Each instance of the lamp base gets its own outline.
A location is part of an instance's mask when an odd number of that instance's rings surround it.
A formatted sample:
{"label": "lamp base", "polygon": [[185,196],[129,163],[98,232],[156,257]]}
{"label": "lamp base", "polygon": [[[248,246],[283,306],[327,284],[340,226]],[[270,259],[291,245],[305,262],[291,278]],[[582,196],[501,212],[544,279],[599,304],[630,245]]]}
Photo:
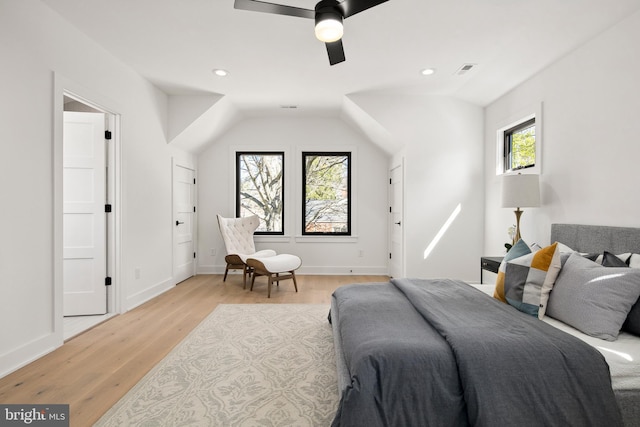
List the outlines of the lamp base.
{"label": "lamp base", "polygon": [[519,222],[520,224],[520,218],[523,212],[520,208],[516,208],[514,212],[516,217],[516,231],[513,240],[513,241],[514,246],[521,238],[520,227]]}

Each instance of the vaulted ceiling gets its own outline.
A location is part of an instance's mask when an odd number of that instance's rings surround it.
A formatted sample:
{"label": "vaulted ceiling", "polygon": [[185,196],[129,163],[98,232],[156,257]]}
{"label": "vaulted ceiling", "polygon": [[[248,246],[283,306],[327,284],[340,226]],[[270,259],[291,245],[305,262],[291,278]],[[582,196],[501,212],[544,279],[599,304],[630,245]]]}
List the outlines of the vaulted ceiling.
{"label": "vaulted ceiling", "polygon": [[[195,118],[194,122],[202,120],[214,134],[222,130],[212,128],[211,121],[230,122],[239,115],[280,114],[294,105],[298,113],[326,114],[355,109],[344,101],[350,94],[384,92],[451,96],[482,106],[488,104],[558,59],[640,8],[640,0],[391,0],[345,20],[344,48],[347,61],[330,67],[324,44],[314,37],[313,20],[233,9],[235,0],[41,0],[72,24],[169,95],[171,104],[178,105],[193,99],[197,105],[209,100],[218,107]],[[313,9],[316,0],[268,0],[275,3]],[[189,126],[182,117],[173,117],[174,135],[179,141],[181,132]],[[425,77],[419,72],[427,67],[435,69],[435,74]],[[229,74],[225,77],[215,76],[213,69],[225,69]],[[467,73],[458,73],[465,64],[474,64]]]}

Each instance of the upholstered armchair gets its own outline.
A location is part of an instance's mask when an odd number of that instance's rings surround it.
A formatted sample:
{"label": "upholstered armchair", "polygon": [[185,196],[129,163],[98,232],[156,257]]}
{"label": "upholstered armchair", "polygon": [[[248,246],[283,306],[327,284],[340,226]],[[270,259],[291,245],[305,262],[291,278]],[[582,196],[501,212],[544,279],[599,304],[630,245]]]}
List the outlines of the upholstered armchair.
{"label": "upholstered armchair", "polygon": [[276,252],[270,249],[258,251],[255,250],[254,233],[260,222],[259,217],[255,215],[242,218],[227,218],[217,215],[220,232],[224,242],[227,254],[225,257],[226,265],[223,281],[226,281],[227,275],[229,270],[238,269],[243,269],[243,287],[246,288],[247,276],[251,274],[251,269],[246,262],[248,258],[261,258],[275,256]]}

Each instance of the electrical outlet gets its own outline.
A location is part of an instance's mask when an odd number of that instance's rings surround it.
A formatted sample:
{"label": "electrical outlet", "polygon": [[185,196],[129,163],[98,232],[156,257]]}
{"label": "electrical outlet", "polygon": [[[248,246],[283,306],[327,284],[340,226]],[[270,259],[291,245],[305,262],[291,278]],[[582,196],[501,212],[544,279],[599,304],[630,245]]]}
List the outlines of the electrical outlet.
{"label": "electrical outlet", "polygon": [[217,250],[215,248],[211,248],[210,251],[210,255],[212,256],[216,256],[217,254]]}
{"label": "electrical outlet", "polygon": [[358,257],[362,258],[364,256],[364,252],[361,248],[358,252]]}

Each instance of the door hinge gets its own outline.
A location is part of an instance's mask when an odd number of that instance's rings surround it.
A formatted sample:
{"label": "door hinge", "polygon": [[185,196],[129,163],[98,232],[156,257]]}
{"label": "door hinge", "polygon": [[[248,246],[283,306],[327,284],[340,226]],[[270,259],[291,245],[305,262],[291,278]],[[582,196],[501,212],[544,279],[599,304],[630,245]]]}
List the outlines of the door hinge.
{"label": "door hinge", "polygon": [[110,204],[105,204],[105,213],[111,213],[112,211],[112,205]]}
{"label": "door hinge", "polygon": [[389,209],[389,213],[392,213],[392,208],[390,205]]}
{"label": "door hinge", "polygon": [[105,139],[107,140],[111,140],[112,138],[112,132],[108,130],[105,130]]}
{"label": "door hinge", "polygon": [[112,284],[112,278],[110,277],[106,277],[105,280],[105,286],[111,286]]}
{"label": "door hinge", "polygon": [[196,208],[194,205],[193,210],[194,214],[196,212]]}
{"label": "door hinge", "polygon": [[389,253],[389,259],[392,259],[392,253]]}
{"label": "door hinge", "polygon": [[392,182],[392,178],[389,179],[389,183],[391,186]]}
{"label": "door hinge", "polygon": [[193,257],[195,260],[196,256],[196,252],[193,253]]}
{"label": "door hinge", "polygon": [[196,184],[196,180],[194,177],[193,182],[194,186]]}

